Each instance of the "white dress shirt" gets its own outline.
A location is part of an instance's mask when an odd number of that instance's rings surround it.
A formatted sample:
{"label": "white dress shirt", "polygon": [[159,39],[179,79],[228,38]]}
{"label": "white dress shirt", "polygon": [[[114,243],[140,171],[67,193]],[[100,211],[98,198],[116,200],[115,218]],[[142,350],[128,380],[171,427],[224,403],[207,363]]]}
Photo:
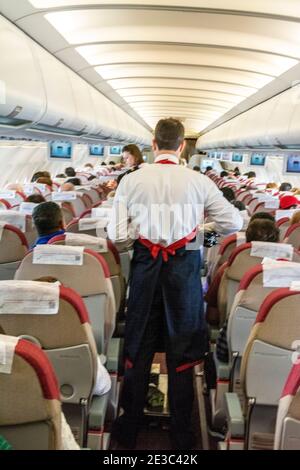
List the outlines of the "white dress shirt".
{"label": "white dress shirt", "polygon": [[[147,165],[131,174],[124,177],[119,185],[115,195],[112,216],[107,229],[109,238],[117,242],[124,242],[130,238],[135,240],[140,236],[149,240],[153,243],[158,243],[164,246],[168,246],[192,233],[204,221],[204,211],[211,221],[215,221],[215,230],[220,234],[224,235],[239,231],[243,225],[243,220],[238,211],[226,200],[213,182],[206,176],[178,164],[178,158],[172,154],[165,154],[155,158],[155,164]],[[166,159],[176,164],[159,164],[159,162]]]}

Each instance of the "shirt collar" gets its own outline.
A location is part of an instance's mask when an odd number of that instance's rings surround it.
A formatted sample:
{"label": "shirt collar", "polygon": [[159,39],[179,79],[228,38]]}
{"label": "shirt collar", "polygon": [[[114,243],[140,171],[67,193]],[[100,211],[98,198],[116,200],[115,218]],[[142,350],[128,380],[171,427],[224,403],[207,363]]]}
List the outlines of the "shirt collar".
{"label": "shirt collar", "polygon": [[158,163],[163,160],[169,160],[169,161],[174,163],[179,164],[179,160],[176,156],[172,154],[169,154],[165,153],[167,154],[162,154],[155,158],[155,163]]}

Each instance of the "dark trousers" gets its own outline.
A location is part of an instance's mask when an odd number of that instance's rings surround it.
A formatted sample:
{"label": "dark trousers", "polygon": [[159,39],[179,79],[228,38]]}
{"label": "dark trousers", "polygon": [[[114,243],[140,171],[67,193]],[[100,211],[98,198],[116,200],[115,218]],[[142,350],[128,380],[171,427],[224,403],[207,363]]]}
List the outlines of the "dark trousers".
{"label": "dark trousers", "polygon": [[[123,391],[121,405],[124,410],[126,419],[134,431],[137,428],[142,416],[148,389],[150,371],[154,355],[157,350],[157,338],[162,333],[161,328],[165,328],[161,320],[161,316],[158,309],[154,309],[149,320],[140,348],[135,361],[133,367],[125,370]],[[191,367],[179,372],[176,371],[176,366],[170,350],[166,346],[166,356],[168,371],[168,391],[169,407],[171,415],[171,432],[178,440],[182,440],[190,434],[191,417],[193,406],[194,395],[193,382],[193,368]]]}

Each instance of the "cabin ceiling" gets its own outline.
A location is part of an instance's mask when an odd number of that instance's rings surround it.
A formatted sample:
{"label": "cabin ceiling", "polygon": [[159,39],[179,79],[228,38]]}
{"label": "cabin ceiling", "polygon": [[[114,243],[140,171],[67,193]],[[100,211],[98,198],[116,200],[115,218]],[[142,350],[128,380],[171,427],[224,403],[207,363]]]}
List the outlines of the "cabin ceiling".
{"label": "cabin ceiling", "polygon": [[159,118],[172,116],[182,119],[188,136],[198,136],[202,131],[234,110],[242,110],[241,105],[254,103],[257,95],[261,102],[270,92],[272,83],[298,64],[300,57],[300,0],[185,0],[114,0],[110,1],[84,0],[0,0],[0,12],[142,124],[152,129]]}

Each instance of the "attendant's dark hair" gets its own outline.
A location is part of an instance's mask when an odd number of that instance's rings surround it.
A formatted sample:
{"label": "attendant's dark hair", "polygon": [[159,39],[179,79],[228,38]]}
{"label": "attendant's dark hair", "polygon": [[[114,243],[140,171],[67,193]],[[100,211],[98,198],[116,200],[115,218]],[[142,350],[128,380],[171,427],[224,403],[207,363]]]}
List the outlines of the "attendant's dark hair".
{"label": "attendant's dark hair", "polygon": [[184,140],[184,134],[185,132],[183,124],[178,120],[173,118],[168,118],[166,119],[161,119],[157,124],[155,129],[154,138],[158,148],[158,150],[166,150],[177,151]]}

